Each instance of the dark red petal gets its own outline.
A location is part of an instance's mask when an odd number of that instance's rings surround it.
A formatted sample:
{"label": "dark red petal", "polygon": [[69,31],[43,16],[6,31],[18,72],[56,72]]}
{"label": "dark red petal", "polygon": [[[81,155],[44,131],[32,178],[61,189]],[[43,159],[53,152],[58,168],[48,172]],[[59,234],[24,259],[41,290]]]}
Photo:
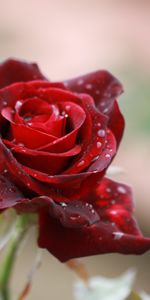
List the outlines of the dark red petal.
{"label": "dark red petal", "polygon": [[9,208],[14,206],[19,201],[23,198],[23,196],[22,194],[14,184],[8,179],[5,176],[1,175],[0,176],[0,211],[6,208]]}
{"label": "dark red petal", "polygon": [[[130,188],[123,184],[119,184],[108,179],[103,179],[100,184],[94,196],[91,200],[93,202],[91,207],[94,213],[98,214],[100,219],[93,224],[84,225],[80,224],[79,228],[74,226],[67,221],[67,225],[63,222],[64,218],[62,219],[59,214],[51,212],[47,210],[41,211],[39,227],[40,231],[39,240],[39,246],[47,249],[62,262],[72,258],[113,252],[117,252],[127,254],[141,254],[150,249],[150,238],[143,237],[132,215],[132,196]],[[73,209],[73,203],[76,205],[76,201],[72,202],[71,212],[75,211],[75,205]],[[67,208],[64,212],[66,212],[66,219],[68,215]],[[90,206],[92,204],[87,203],[86,207]],[[87,214],[83,207],[83,209],[86,216]],[[83,214],[82,210],[81,216]]]}
{"label": "dark red petal", "polygon": [[109,118],[110,116],[108,126],[112,131],[114,133],[118,146],[120,142],[123,134],[124,130],[125,123],[124,118],[120,111],[117,101],[115,101],[114,104],[113,108],[110,113]]}
{"label": "dark red petal", "polygon": [[58,204],[59,203],[54,202],[53,199],[52,199],[48,197],[43,196],[39,197],[36,197],[32,199],[23,199],[22,202],[17,204],[15,208],[16,208],[19,213],[24,212],[37,212],[46,205],[46,210],[48,210],[53,219],[54,217],[58,218],[65,227],[79,228],[83,226],[84,225],[90,225],[95,223],[99,221],[99,216],[96,212],[91,204],[89,205],[86,203],[79,201],[77,201],[71,202],[67,204],[63,202]]}
{"label": "dark red petal", "polygon": [[[68,198],[67,202],[71,201],[75,198],[81,200],[86,198],[86,199],[90,198],[90,194],[93,189],[97,184],[104,174],[112,159],[116,152],[116,144],[115,139],[111,131],[108,131],[106,139],[106,145],[102,152],[85,172],[73,174],[61,174],[52,176],[48,176],[48,174],[40,172],[35,169],[29,168],[25,166],[22,166],[26,173],[42,182],[47,183],[53,184],[54,186],[62,189],[62,190]],[[69,190],[68,188],[69,185]]]}
{"label": "dark red petal", "polygon": [[[2,164],[3,169],[1,170],[4,171],[4,167],[8,172],[10,177],[12,182],[13,182],[19,187],[24,190],[24,189],[36,192],[39,195],[44,195],[48,196],[53,197],[54,192],[54,188],[53,190],[49,185],[48,187],[43,184],[39,182],[38,182],[32,178],[23,170],[22,166],[15,158],[11,152],[3,143],[1,139],[0,140],[0,154],[1,162],[0,167]],[[59,200],[57,201],[64,201],[63,197],[60,196],[62,195],[58,195]],[[55,198],[57,199],[56,192],[55,194]]]}
{"label": "dark red petal", "polygon": [[89,166],[94,158],[101,154],[102,151],[105,145],[106,135],[107,118],[99,112],[96,108],[92,98],[87,95],[82,95],[80,96],[81,106],[83,107],[86,114],[86,119],[81,129],[80,136],[82,146],[82,150],[81,154],[71,167],[67,169],[64,173],[65,174],[79,173]]}
{"label": "dark red petal", "polygon": [[0,64],[0,88],[4,87],[13,83],[19,82],[22,81],[28,81],[41,79],[45,80],[46,79],[45,76],[43,76],[36,63],[28,63],[14,59],[9,59],[4,62]]}
{"label": "dark red petal", "polygon": [[94,72],[78,77],[74,79],[68,80],[64,82],[66,87],[67,87],[72,91],[78,93],[86,93],[90,95],[95,101],[96,105],[100,110],[103,114],[104,113],[108,112],[111,108],[113,104],[114,99],[122,93],[123,89],[121,84],[113,75],[106,71],[102,70]]}
{"label": "dark red petal", "polygon": [[101,112],[105,114],[109,117],[109,122],[108,126],[114,132],[118,144],[118,146],[121,139],[123,133],[124,127],[124,120],[122,114],[121,114],[119,109],[117,103],[114,103],[115,98],[120,95],[123,91],[123,88],[121,84],[113,75],[106,71],[99,71],[84,75],[74,79],[65,81],[66,87],[68,87],[71,91],[81,93],[86,93],[93,97],[95,101],[96,105]]}

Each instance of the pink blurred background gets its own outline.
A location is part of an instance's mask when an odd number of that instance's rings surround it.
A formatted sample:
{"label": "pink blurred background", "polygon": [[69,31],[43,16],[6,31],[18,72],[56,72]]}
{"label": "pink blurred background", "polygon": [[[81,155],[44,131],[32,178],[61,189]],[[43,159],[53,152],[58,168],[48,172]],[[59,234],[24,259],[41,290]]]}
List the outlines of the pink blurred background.
{"label": "pink blurred background", "polygon": [[[117,76],[124,85],[125,93],[120,99],[120,105],[127,121],[126,132],[118,155],[114,163],[122,167],[126,171],[121,175],[117,175],[115,179],[131,184],[134,189],[137,204],[136,213],[142,229],[145,234],[150,235],[150,187],[149,183],[150,173],[150,83],[150,1],[139,0],[85,0],[79,1],[59,0],[25,0],[0,0],[0,57],[1,61],[11,56],[37,62],[43,71],[49,78],[56,80],[71,77],[98,69],[107,69]],[[46,300],[50,298],[54,300],[60,299],[72,300],[72,283],[75,277],[66,267],[45,251],[43,257],[43,264],[36,277],[29,299],[41,299]],[[149,282],[150,269],[149,271],[150,252],[140,257],[130,256],[124,256],[116,254],[93,257],[84,259],[92,275],[99,274],[106,276],[117,276],[128,268],[133,267],[137,268],[138,278],[136,287],[150,291]],[[26,247],[16,265],[16,274],[13,280],[15,287],[14,296],[23,285],[28,271],[35,255],[35,244],[29,239]]]}

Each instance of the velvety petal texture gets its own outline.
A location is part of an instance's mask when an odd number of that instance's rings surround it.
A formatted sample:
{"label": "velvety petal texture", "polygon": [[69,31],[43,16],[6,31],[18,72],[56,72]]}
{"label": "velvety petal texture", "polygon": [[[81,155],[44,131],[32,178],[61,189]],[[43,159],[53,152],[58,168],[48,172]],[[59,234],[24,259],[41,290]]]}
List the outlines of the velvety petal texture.
{"label": "velvety petal texture", "polygon": [[98,71],[73,79],[62,82],[50,82],[42,74],[36,64],[23,62],[14,59],[10,59],[0,64],[0,212],[13,206],[18,213],[31,212],[39,215],[39,246],[47,249],[61,261],[65,261],[71,258],[90,255],[113,252],[139,254],[144,252],[150,248],[150,239],[143,237],[133,217],[132,196],[130,187],[109,180],[104,177],[106,171],[115,156],[124,131],[124,119],[121,113],[116,99],[122,92],[122,85],[114,76],[106,71]]}
{"label": "velvety petal texture", "polygon": [[91,198],[91,202],[84,202],[82,203],[74,201],[74,205],[70,204],[66,205],[62,204],[61,210],[59,205],[55,204],[54,213],[45,209],[41,210],[39,224],[40,231],[39,242],[39,246],[47,249],[60,260],[63,262],[74,257],[78,257],[113,252],[117,252],[125,254],[141,254],[150,248],[150,239],[143,237],[138,227],[136,222],[132,216],[132,194],[130,188],[123,184],[119,184],[108,179],[102,179],[97,189],[95,195]]}

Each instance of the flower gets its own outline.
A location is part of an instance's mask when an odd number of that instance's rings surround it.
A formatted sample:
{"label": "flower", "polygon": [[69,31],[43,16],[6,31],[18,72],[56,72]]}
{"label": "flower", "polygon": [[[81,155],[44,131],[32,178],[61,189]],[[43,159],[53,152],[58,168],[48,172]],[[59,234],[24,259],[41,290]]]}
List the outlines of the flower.
{"label": "flower", "polygon": [[131,189],[127,185],[117,183],[104,177],[106,171],[117,151],[124,129],[124,120],[117,103],[116,98],[122,91],[122,87],[118,80],[106,71],[99,71],[67,81],[54,83],[47,80],[41,73],[36,64],[30,64],[10,59],[0,65],[0,131],[1,135],[0,144],[0,211],[13,207],[20,213],[31,212],[37,213],[39,217],[39,236],[38,243],[40,247],[46,248],[61,261],[65,261],[71,258],[110,252],[131,253],[141,254],[150,248],[150,239],[143,237],[132,215],[133,210]]}

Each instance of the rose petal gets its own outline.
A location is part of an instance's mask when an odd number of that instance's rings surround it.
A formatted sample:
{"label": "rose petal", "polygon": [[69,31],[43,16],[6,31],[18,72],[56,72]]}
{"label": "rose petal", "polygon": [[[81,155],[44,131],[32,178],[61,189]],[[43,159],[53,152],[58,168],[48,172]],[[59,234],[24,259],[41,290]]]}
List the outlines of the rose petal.
{"label": "rose petal", "polygon": [[109,116],[109,125],[108,123],[109,128],[113,131],[116,137],[117,142],[119,143],[121,139],[124,129],[124,120],[122,114],[121,114],[119,109],[117,103],[114,103],[115,98],[119,96],[123,91],[123,88],[121,84],[113,75],[106,71],[95,71],[97,72],[90,73],[86,75],[81,76],[74,79],[69,80],[65,81],[65,83],[66,87],[70,89],[71,91],[81,93],[86,93],[93,97],[95,101],[96,105],[101,112]]}
{"label": "rose petal", "polygon": [[4,62],[0,64],[0,88],[4,87],[13,83],[15,83],[21,81],[26,81],[42,79],[44,80],[46,79],[42,74],[37,65],[38,64],[32,63],[28,63],[14,59],[9,59]]}
{"label": "rose petal", "polygon": [[106,71],[102,70],[101,71],[97,71],[69,80],[64,81],[66,87],[70,89],[72,91],[78,93],[86,93],[88,94],[94,99],[97,106],[103,114],[107,112],[112,109],[111,108],[113,104],[114,99],[122,93],[123,89],[121,83],[110,73]]}
{"label": "rose petal", "polygon": [[[60,217],[56,214],[49,213],[48,210],[41,211],[40,216],[40,223],[39,246],[47,249],[62,262],[72,258],[92,255],[113,252],[117,252],[127,254],[140,254],[150,249],[150,238],[143,237],[137,225],[132,216],[132,196],[130,188],[125,185],[114,182],[108,179],[101,180],[101,182],[97,190],[97,192],[91,200],[93,204],[93,213],[96,211],[101,219],[94,224],[90,225],[81,225],[79,229],[74,227],[71,223],[66,226]],[[73,201],[72,203],[72,212],[73,210]],[[94,205],[96,199],[98,200]]]}
{"label": "rose petal", "polygon": [[72,149],[63,153],[50,153],[42,151],[31,150],[23,146],[22,147],[18,146],[13,146],[12,151],[19,162],[22,164],[37,170],[42,171],[50,175],[52,174],[53,175],[59,173],[65,168],[66,168],[69,161],[71,159],[75,156],[79,154],[81,150],[81,146],[79,145],[75,145]]}
{"label": "rose petal", "polygon": [[[30,149],[35,149],[42,146],[43,145],[47,144],[56,140],[56,137],[52,135],[48,134],[45,133],[32,128],[33,127],[29,127],[22,125],[12,123],[11,125],[12,131],[12,136],[15,141],[17,144],[21,144],[22,146],[27,147]],[[11,146],[12,147],[16,146],[10,141],[5,140],[5,142],[6,144]]]}
{"label": "rose petal", "polygon": [[117,143],[119,146],[120,141],[121,141],[124,130],[125,124],[124,118],[120,111],[117,101],[115,101],[113,107],[113,108],[109,116],[110,117],[109,120],[108,126],[112,131],[114,134],[116,138]]}
{"label": "rose petal", "polygon": [[32,199],[23,199],[21,203],[18,203],[15,207],[19,213],[24,212],[39,212],[42,208],[46,207],[46,210],[48,210],[50,215],[54,218],[54,216],[59,219],[60,219],[62,224],[66,227],[79,228],[83,226],[84,225],[90,225],[95,223],[99,220],[99,216],[94,209],[92,205],[88,205],[85,203],[80,201],[76,201],[68,203],[67,204],[63,202],[58,204],[59,203],[54,202],[53,199],[52,199],[48,197],[43,196],[39,197],[36,197],[31,200]]}
{"label": "rose petal", "polygon": [[[61,188],[61,189],[66,197],[69,197],[67,201],[71,201],[75,198],[80,200],[85,198],[87,199],[91,197],[90,195],[91,191],[97,184],[101,178],[109,165],[113,157],[116,152],[116,143],[115,139],[113,135],[109,130],[106,137],[106,146],[103,150],[100,156],[98,156],[96,160],[92,164],[85,172],[73,174],[61,174],[52,176],[48,176],[48,174],[41,172],[37,171],[36,169],[32,169],[25,166],[24,165],[22,166],[25,171],[34,178],[35,178],[45,183],[50,183],[54,185],[56,187]],[[69,184],[69,188],[68,190],[68,186]]]}
{"label": "rose petal", "polygon": [[17,202],[23,198],[23,196],[21,192],[18,189],[9,179],[2,175],[0,175],[0,211],[6,208],[13,207]]}
{"label": "rose petal", "polygon": [[86,119],[82,127],[80,135],[80,138],[82,146],[82,155],[74,162],[73,166],[72,166],[65,171],[64,174],[69,174],[81,172],[83,170],[88,167],[94,158],[101,153],[104,147],[105,143],[106,136],[106,132],[107,118],[103,115],[97,110],[91,97],[82,94],[80,97],[81,104],[83,107],[86,113]]}

